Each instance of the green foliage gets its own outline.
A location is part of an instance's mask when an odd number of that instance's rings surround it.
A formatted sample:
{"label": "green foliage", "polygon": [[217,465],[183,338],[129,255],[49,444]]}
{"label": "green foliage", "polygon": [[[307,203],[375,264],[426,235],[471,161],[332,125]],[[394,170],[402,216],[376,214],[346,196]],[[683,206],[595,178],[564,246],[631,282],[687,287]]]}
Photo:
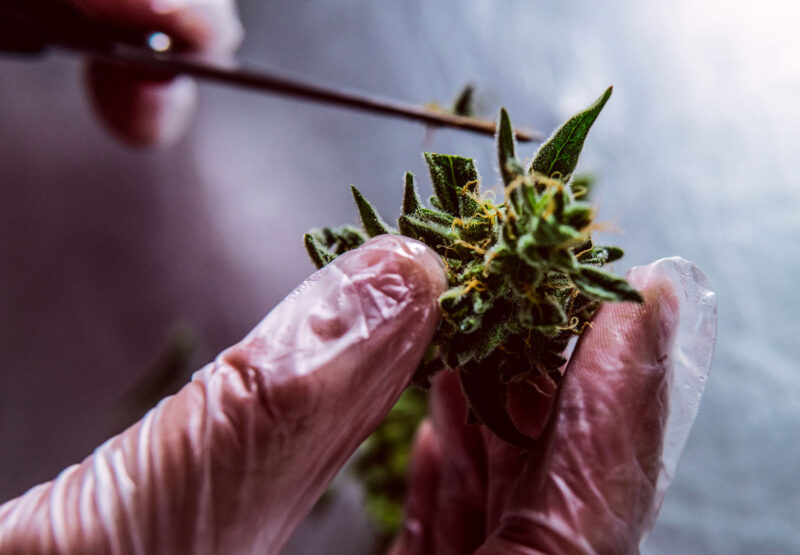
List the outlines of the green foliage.
{"label": "green foliage", "polygon": [[[396,231],[388,225],[356,187],[351,187],[365,232],[350,226],[314,230],[305,236],[306,250],[319,268],[374,236],[385,233],[399,233],[422,241],[441,255],[447,268],[449,288],[439,299],[444,317],[412,381],[422,389],[427,389],[434,374],[446,368],[457,373],[468,404],[467,423],[482,423],[500,438],[521,448],[531,448],[535,441],[517,429],[507,410],[507,384],[544,378],[560,384],[563,353],[570,339],[583,331],[602,301],[643,301],[640,295],[623,279],[600,268],[623,257],[621,248],[595,245],[591,238],[594,210],[587,201],[594,179],[583,175],[571,179],[588,132],[611,94],[611,87],[595,103],[563,124],[539,149],[527,171],[517,158],[512,123],[505,109],[500,109],[497,139],[498,164],[506,193],[504,202],[497,204],[480,195],[478,172],[472,159],[426,152],[425,156],[434,190],[430,208],[422,205],[412,173],[405,173],[402,211]],[[414,431],[425,415],[425,401],[420,389],[408,389],[383,423],[362,446],[353,468],[366,487],[368,509],[386,540],[401,524],[406,473]]]}
{"label": "green foliage", "polygon": [[538,173],[550,177],[558,177],[563,180],[568,180],[576,165],[586,137],[589,130],[612,93],[612,87],[609,87],[591,106],[571,118],[559,128],[555,132],[552,136],[538,151],[530,168],[531,173]]}
{"label": "green foliage", "polygon": [[353,470],[366,489],[368,510],[379,527],[379,532],[389,537],[394,534],[402,522],[403,513],[402,508],[406,490],[407,470],[409,465],[414,435],[426,412],[426,397],[419,389],[409,388],[402,395],[382,424],[360,447],[354,462]]}
{"label": "green foliage", "polygon": [[[429,387],[432,375],[446,367],[458,373],[472,418],[486,425],[499,437],[519,447],[530,448],[533,440],[517,430],[506,409],[506,384],[543,376],[558,382],[564,359],[562,354],[571,338],[582,331],[602,301],[642,301],[641,297],[625,280],[599,268],[623,256],[620,248],[593,245],[591,236],[594,208],[582,200],[591,181],[580,179],[578,192],[570,180],[588,132],[611,94],[611,87],[595,103],[566,122],[539,149],[526,172],[517,158],[512,123],[505,109],[500,110],[497,138],[498,164],[506,191],[505,201],[498,205],[480,196],[478,172],[471,158],[431,153],[425,154],[435,195],[430,209],[420,201],[412,174],[406,173],[402,210],[398,223],[399,233],[424,242],[442,256],[448,271],[449,288],[439,300],[444,314],[428,356],[414,376],[414,382],[423,389]],[[348,226],[314,231],[306,236],[306,247],[318,267],[364,241],[365,235]],[[394,232],[354,186],[352,190],[368,236]]]}

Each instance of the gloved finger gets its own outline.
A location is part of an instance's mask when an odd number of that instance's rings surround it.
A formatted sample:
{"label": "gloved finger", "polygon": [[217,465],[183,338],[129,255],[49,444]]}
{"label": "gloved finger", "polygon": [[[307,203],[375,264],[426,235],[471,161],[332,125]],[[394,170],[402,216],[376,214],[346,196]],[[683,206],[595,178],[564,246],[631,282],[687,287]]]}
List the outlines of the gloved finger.
{"label": "gloved finger", "polygon": [[405,506],[404,523],[399,535],[389,552],[392,555],[434,555],[433,532],[436,526],[438,511],[437,495],[441,478],[442,460],[442,448],[430,421],[426,419],[420,426],[413,447],[409,472],[409,487]]}
{"label": "gloved finger", "polygon": [[446,286],[441,260],[421,243],[396,236],[382,236],[343,256],[308,279],[269,314],[243,341],[223,352],[175,396],[164,400],[139,423],[103,445],[81,464],[68,468],[57,478],[0,507],[0,552],[147,553],[276,553],[347,458],[385,416],[410,379],[430,341],[440,317],[437,299]]}
{"label": "gloved finger", "polygon": [[[707,375],[716,334],[716,302],[703,275],[692,265],[679,259],[667,259],[629,273],[629,281],[644,294],[645,304],[607,304],[598,312],[593,328],[584,334],[570,363],[553,418],[542,440],[544,448],[532,454],[509,497],[499,527],[478,553],[635,553],[654,520],[697,409]],[[682,397],[688,390],[691,398]]]}
{"label": "gloved finger", "polygon": [[[87,81],[93,103],[101,117],[111,131],[130,143],[138,145],[166,144],[176,141],[186,128],[194,109],[196,92],[193,81],[186,78],[164,79],[125,70],[106,62],[90,62],[87,71]],[[228,56],[240,45],[243,35],[243,29],[238,19],[234,0],[69,0],[90,17],[130,27],[164,32],[188,51],[219,56]]]}
{"label": "gloved finger", "polygon": [[[515,487],[517,479],[531,454],[500,439],[487,429],[482,427],[487,465],[487,487],[486,528],[491,531],[496,528],[504,512],[509,494]],[[542,434],[553,406],[557,389],[551,380],[536,378],[528,382],[522,382],[510,385],[508,391],[508,408],[514,422],[521,431],[530,437],[539,438]]]}
{"label": "gloved finger", "polygon": [[466,424],[466,403],[455,372],[443,371],[438,374],[434,380],[431,396],[431,417],[434,429],[442,447],[442,467],[437,500],[438,511],[434,535],[434,553],[439,555],[471,553],[485,540],[485,513],[487,489],[485,452],[479,426]]}

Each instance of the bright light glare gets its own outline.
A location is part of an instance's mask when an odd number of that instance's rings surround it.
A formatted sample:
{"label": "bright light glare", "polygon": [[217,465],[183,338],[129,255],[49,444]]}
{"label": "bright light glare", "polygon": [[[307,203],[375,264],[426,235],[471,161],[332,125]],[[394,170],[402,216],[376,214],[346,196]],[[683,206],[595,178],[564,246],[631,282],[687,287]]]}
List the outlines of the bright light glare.
{"label": "bright light glare", "polygon": [[159,52],[165,52],[171,48],[172,42],[169,36],[163,33],[159,32],[155,32],[149,36],[148,40],[148,44],[150,48],[154,51]]}

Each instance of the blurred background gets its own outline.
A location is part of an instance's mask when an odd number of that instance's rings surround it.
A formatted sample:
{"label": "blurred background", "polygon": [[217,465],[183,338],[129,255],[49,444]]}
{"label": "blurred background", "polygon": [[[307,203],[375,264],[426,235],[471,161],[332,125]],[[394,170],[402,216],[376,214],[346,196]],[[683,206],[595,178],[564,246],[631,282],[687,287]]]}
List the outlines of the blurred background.
{"label": "blurred background", "polygon": [[[800,144],[800,47],[796,31],[800,4],[790,1],[554,2],[459,0],[244,2],[239,5],[248,34],[240,58],[254,64],[289,70],[313,80],[352,87],[410,101],[448,104],[467,81],[476,85],[478,111],[491,117],[501,104],[508,108],[515,123],[547,132],[613,84],[615,93],[589,136],[579,170],[596,174],[599,216],[625,232],[610,238],[628,252],[617,270],[677,254],[700,265],[720,297],[719,340],[711,376],[695,427],[645,553],[787,553],[800,551],[800,487],[796,478],[800,451],[800,387],[796,281],[800,266],[794,241],[800,232],[800,182],[795,175]],[[313,269],[302,247],[302,234],[311,227],[356,221],[347,185],[355,182],[386,216],[399,213],[402,172],[415,171],[424,193],[430,190],[420,153],[429,150],[475,157],[487,186],[496,180],[491,139],[236,90],[203,84],[198,113],[188,137],[175,147],[158,151],[130,150],[111,139],[94,119],[82,86],[80,61],[60,54],[35,63],[1,57],[0,61],[0,500],[10,499],[85,457],[118,427],[125,400],[143,373],[153,368],[177,326],[190,330],[198,345],[193,369],[242,336]],[[358,488],[345,480],[339,491],[296,535],[284,553],[360,553],[369,550],[369,529],[363,518],[332,521],[329,515],[358,514]]]}

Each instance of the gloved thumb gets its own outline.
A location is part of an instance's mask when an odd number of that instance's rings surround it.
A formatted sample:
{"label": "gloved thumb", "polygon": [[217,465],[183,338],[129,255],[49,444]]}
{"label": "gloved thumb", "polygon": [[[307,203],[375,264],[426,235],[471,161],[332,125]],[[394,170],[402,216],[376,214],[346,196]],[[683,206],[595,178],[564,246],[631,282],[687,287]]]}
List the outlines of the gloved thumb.
{"label": "gloved thumb", "polygon": [[81,464],[70,467],[55,479],[0,507],[0,552],[145,553],[276,553],[347,458],[384,417],[407,384],[434,333],[439,320],[438,298],[446,284],[440,259],[422,244],[399,236],[382,236],[343,256],[307,280],[270,313],[244,340],[220,354],[215,361],[196,373],[191,383],[149,412],[142,421],[103,445]]}
{"label": "gloved thumb", "polygon": [[[494,533],[478,552],[482,555],[517,553],[638,553],[641,543],[653,525],[695,417],[709,372],[716,336],[716,299],[702,271],[683,259],[671,258],[631,270],[627,279],[644,296],[644,304],[621,303],[602,306],[594,321],[594,327],[581,338],[568,366],[554,414],[541,440],[540,449],[528,456],[498,516]],[[492,467],[503,469],[496,461]]]}

